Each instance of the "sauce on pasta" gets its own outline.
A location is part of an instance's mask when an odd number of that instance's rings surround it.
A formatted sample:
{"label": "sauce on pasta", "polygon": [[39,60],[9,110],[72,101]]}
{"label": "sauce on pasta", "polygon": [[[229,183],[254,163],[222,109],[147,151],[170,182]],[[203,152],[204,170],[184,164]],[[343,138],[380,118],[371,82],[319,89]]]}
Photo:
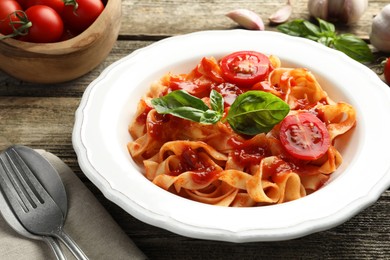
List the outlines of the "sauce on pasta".
{"label": "sauce on pasta", "polygon": [[[230,54],[218,61],[212,57],[202,59],[194,69],[186,74],[174,74],[168,73],[154,83],[144,97],[140,100],[134,120],[129,126],[129,132],[134,141],[128,143],[128,149],[133,159],[145,169],[144,175],[156,185],[179,196],[200,202],[214,205],[238,207],[247,207],[277,204],[301,198],[321,188],[342,162],[342,157],[335,145],[337,137],[346,133],[356,124],[356,112],[352,106],[344,102],[334,102],[322,88],[312,73],[304,68],[284,68],[277,56],[267,56],[248,51],[239,53],[247,57],[253,53],[257,55],[244,64],[241,58]],[[223,119],[213,124],[203,124],[168,114],[159,114],[150,101],[166,95],[176,90],[183,90],[200,99],[210,106],[210,93],[213,89],[222,95],[224,104],[224,118],[237,97],[250,90],[261,91],[273,94],[287,103],[290,109],[288,115],[269,132],[250,135],[235,132],[229,124]],[[314,149],[323,138],[327,138],[324,149],[316,154],[300,154],[302,149]],[[261,69],[261,75],[252,75]],[[252,65],[253,60],[261,64]]]}

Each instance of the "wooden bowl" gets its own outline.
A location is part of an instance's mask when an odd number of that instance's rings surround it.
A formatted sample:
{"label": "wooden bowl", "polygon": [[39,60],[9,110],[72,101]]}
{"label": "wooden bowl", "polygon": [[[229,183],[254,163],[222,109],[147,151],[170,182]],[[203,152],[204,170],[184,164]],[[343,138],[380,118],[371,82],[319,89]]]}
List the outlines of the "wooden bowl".
{"label": "wooden bowl", "polygon": [[20,41],[10,38],[4,40],[0,40],[0,69],[16,78],[29,82],[40,83],[57,83],[69,81],[85,74],[93,69],[105,59],[111,50],[117,39],[119,33],[121,16],[121,0],[108,0],[103,11],[91,26],[83,32],[75,37],[65,41],[54,43],[33,43]]}

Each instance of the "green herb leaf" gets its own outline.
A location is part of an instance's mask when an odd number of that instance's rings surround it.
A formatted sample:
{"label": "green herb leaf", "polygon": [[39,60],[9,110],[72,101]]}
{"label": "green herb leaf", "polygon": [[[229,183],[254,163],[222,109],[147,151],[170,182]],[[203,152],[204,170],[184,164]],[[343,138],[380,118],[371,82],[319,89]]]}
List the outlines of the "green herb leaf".
{"label": "green herb leaf", "polygon": [[277,28],[282,32],[286,34],[294,36],[307,38],[312,40],[317,41],[320,36],[320,28],[317,26],[305,20],[301,19],[298,19],[293,21],[279,25]]}
{"label": "green herb leaf", "polygon": [[[214,124],[219,121],[223,117],[221,112],[212,110],[200,99],[191,95],[187,92],[183,90],[178,90],[170,93],[162,97],[153,99],[150,101],[159,114],[171,114],[178,117],[196,122],[207,124]],[[216,107],[223,112],[223,100],[222,96],[218,97],[218,94],[211,92],[212,98],[215,100],[210,102]],[[222,105],[222,109],[220,109],[221,103]]]}
{"label": "green herb leaf", "polygon": [[278,26],[278,30],[289,35],[301,37],[316,41],[324,45],[338,50],[343,52],[351,58],[363,63],[366,62],[372,62],[374,58],[372,53],[367,43],[366,43],[361,39],[351,34],[342,34],[338,35],[335,28],[334,24],[328,22],[321,19],[317,18],[318,26],[308,21],[300,19],[295,20]]}
{"label": "green herb leaf", "polygon": [[[253,135],[264,132],[268,132],[288,114],[289,110],[289,106],[282,100],[272,94],[261,91],[249,91],[237,97],[230,108],[226,119],[235,132],[249,135]],[[200,99],[191,95],[183,90],[178,90],[170,93],[163,97],[152,99],[151,103],[159,114],[170,114],[185,119],[204,124],[214,124],[221,120],[224,110],[224,103],[222,95],[213,89],[210,94],[210,101],[211,109]]]}
{"label": "green herb leaf", "polygon": [[334,48],[345,53],[346,54],[350,57],[358,61],[363,63],[366,62],[371,62],[375,59],[370,49],[366,43],[361,39],[351,34],[341,34],[334,40],[333,45],[334,43]]}
{"label": "green herb leaf", "polygon": [[333,24],[321,19],[317,19],[317,20],[319,24],[320,29],[322,33],[326,32],[331,34],[332,35],[336,32],[334,24]]}
{"label": "green herb leaf", "polygon": [[210,101],[212,109],[217,112],[221,114],[223,114],[224,110],[224,102],[223,97],[220,93],[215,90],[212,90],[210,94]]}
{"label": "green herb leaf", "polygon": [[230,108],[227,118],[226,118],[233,130],[240,133],[248,135],[255,135],[261,133],[270,131],[275,125],[285,118],[290,109],[287,103],[272,94],[261,91],[249,91],[238,96]]}

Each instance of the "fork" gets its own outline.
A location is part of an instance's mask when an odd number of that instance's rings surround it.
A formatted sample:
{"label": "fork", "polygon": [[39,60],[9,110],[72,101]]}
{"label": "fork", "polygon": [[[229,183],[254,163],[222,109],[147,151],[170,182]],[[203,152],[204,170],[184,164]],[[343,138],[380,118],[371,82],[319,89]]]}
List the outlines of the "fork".
{"label": "fork", "polygon": [[[47,243],[52,250],[57,260],[67,260],[64,254],[61,250],[60,246],[55,238],[46,236],[40,236],[34,235],[27,231],[21,224],[15,215],[10,206],[4,197],[2,192],[0,192],[0,211],[3,216],[4,220],[19,234],[28,238],[37,240],[41,240]],[[3,178],[4,171],[2,167],[0,167],[0,178]]]}
{"label": "fork", "polygon": [[65,218],[61,210],[44,188],[27,165],[13,148],[6,150],[0,158],[0,162],[6,174],[0,178],[0,183],[5,195],[15,214],[23,226],[31,233],[38,235],[57,238],[64,243],[77,259],[83,260],[87,260],[88,258],[73,240],[63,229]]}

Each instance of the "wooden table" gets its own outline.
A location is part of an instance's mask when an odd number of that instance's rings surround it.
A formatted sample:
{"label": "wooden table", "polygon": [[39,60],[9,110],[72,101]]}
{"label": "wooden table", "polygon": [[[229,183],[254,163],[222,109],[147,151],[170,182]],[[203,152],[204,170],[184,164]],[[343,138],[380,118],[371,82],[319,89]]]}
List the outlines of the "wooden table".
{"label": "wooden table", "polygon": [[[23,82],[0,72],[0,149],[16,143],[47,150],[57,155],[71,167],[92,191],[122,228],[144,253],[152,259],[259,259],[264,258],[289,259],[313,259],[326,258],[349,259],[390,259],[390,190],[385,191],[377,202],[345,223],[329,230],[293,240],[278,242],[236,244],[193,239],[177,235],[165,230],[145,224],[130,215],[106,199],[94,185],[80,171],[72,145],[71,138],[74,121],[74,115],[84,91],[90,82],[94,79],[109,65],[136,50],[166,37],[203,30],[226,30],[237,28],[236,24],[225,16],[227,12],[237,8],[246,8],[257,12],[267,22],[267,17],[277,8],[277,4],[283,5],[286,0],[234,0],[217,0],[213,1],[203,0],[122,0],[123,14],[121,31],[118,40],[111,53],[103,63],[85,76],[70,82],[54,85],[42,85]],[[384,0],[370,0],[369,8],[358,23],[352,26],[336,26],[340,32],[352,32],[367,41],[372,18],[388,1]],[[306,6],[308,2],[295,0],[293,18],[309,18]],[[267,30],[277,30],[266,24]]]}

